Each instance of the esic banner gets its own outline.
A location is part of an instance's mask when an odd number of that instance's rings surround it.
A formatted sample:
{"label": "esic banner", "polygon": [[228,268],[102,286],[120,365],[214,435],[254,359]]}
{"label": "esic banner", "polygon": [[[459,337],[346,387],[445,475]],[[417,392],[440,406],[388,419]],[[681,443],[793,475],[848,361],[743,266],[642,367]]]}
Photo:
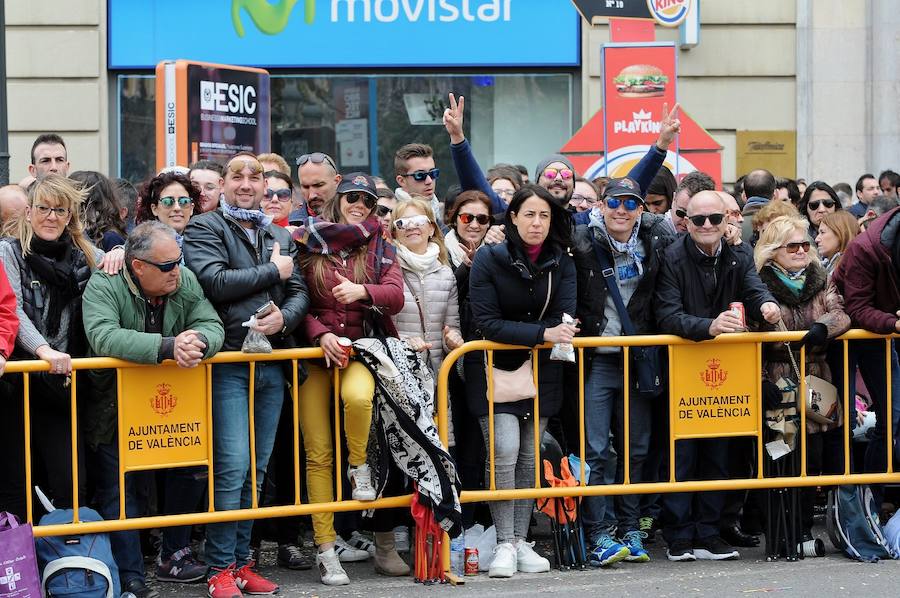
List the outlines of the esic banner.
{"label": "esic banner", "polygon": [[179,165],[184,167],[202,158],[222,162],[238,151],[269,152],[271,131],[269,73],[261,69],[178,60],[161,62],[156,66],[157,169]]}
{"label": "esic banner", "polygon": [[664,103],[671,109],[676,104],[676,61],[674,44],[667,42],[650,42],[646,43],[608,44],[603,46],[602,57],[604,88],[604,156],[614,156],[620,149],[632,146],[647,146],[654,143],[659,134]]}

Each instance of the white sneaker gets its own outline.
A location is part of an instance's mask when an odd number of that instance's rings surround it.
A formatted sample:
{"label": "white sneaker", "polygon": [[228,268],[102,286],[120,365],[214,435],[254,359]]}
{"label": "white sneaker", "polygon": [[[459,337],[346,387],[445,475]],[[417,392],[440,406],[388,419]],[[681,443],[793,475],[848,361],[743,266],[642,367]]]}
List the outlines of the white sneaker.
{"label": "white sneaker", "polygon": [[410,537],[409,528],[404,526],[398,526],[393,529],[395,541],[395,550],[399,553],[408,553],[410,550]]}
{"label": "white sneaker", "polygon": [[375,489],[372,483],[371,472],[368,464],[364,464],[357,466],[349,466],[347,473],[352,489],[352,499],[363,501],[373,501],[377,498]]}
{"label": "white sneaker", "polygon": [[334,543],[334,551],[342,563],[356,563],[360,561],[364,561],[369,559],[370,555],[368,550],[361,550],[347,544],[342,537],[338,536]]}
{"label": "white sneaker", "polygon": [[508,578],[513,576],[517,570],[517,549],[510,543],[503,543],[497,545],[494,550],[494,555],[489,570],[489,577],[494,578]]}
{"label": "white sneaker", "polygon": [[317,552],[316,559],[316,564],[319,571],[322,584],[335,586],[340,585],[348,585],[350,581],[346,573],[341,566],[338,556],[333,548],[323,552]]}
{"label": "white sneaker", "polygon": [[350,540],[347,540],[347,545],[358,550],[364,550],[369,553],[369,556],[375,556],[375,542],[358,532],[354,532],[350,536]]}
{"label": "white sneaker", "polygon": [[533,550],[534,542],[528,542],[523,539],[518,539],[515,544],[518,571],[528,573],[541,573],[550,571],[550,564],[549,560],[539,555]]}

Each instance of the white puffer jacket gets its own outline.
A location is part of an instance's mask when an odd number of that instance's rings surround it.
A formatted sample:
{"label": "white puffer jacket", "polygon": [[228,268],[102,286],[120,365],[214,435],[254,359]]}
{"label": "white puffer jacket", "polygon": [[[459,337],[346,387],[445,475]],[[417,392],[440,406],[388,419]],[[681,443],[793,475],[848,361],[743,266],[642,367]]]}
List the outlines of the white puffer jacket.
{"label": "white puffer jacket", "polygon": [[[437,262],[423,274],[403,268],[402,273],[404,281],[404,305],[401,311],[392,317],[401,339],[419,337],[432,344],[429,354],[430,361],[436,379],[444,356],[449,351],[443,342],[443,328],[447,326],[458,332],[460,327],[458,297],[455,275],[449,266]],[[421,303],[422,313],[424,317],[424,331],[417,300],[417,296]]]}

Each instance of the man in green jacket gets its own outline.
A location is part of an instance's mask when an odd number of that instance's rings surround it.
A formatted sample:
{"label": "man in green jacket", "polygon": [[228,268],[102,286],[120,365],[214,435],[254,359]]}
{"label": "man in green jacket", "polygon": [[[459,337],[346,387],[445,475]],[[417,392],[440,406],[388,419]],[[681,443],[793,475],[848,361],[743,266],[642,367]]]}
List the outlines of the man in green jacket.
{"label": "man in green jacket", "polygon": [[[179,367],[192,368],[221,349],[225,330],[216,311],[206,298],[194,274],[181,266],[182,254],[174,230],[158,221],[148,221],[132,230],[125,248],[126,268],[116,277],[98,271],[92,276],[84,292],[83,323],[93,354],[152,364],[172,358]],[[119,518],[118,455],[116,433],[117,399],[114,369],[95,372],[92,399],[82,420],[85,440],[94,453],[101,515],[108,520]],[[204,579],[207,567],[194,559],[190,551],[190,526],[165,528],[157,579],[185,583]],[[139,535],[136,531],[111,533],[113,553],[119,569],[123,592],[130,591],[140,598],[159,595],[146,585]],[[206,486],[203,468],[175,468],[167,472],[164,510],[169,513],[194,511]],[[142,475],[130,473],[126,486],[126,513],[129,518],[141,516],[145,510],[136,491]]]}

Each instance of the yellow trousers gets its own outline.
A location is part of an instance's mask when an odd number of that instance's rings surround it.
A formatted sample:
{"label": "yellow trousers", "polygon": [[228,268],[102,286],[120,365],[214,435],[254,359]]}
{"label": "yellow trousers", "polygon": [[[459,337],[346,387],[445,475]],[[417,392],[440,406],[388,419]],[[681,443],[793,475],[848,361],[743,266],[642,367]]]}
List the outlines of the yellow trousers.
{"label": "yellow trousers", "polygon": [[[333,500],[334,470],[334,441],[330,420],[333,409],[333,370],[307,363],[309,377],[299,389],[299,415],[307,462],[307,488],[310,503],[329,502]],[[371,422],[375,382],[369,370],[359,362],[351,361],[349,366],[341,371],[340,382],[340,396],[343,406],[343,422],[347,443],[349,465],[354,466],[365,464],[367,457],[367,448]],[[312,515],[315,543],[319,545],[336,540],[332,513],[320,513]],[[349,499],[350,488],[343,488],[342,496]]]}

